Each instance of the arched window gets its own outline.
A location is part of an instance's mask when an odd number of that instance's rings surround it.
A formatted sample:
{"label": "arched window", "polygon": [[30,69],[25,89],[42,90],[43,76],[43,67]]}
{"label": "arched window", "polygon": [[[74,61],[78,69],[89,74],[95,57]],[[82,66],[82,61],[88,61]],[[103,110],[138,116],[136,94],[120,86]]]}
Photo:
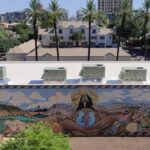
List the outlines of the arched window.
{"label": "arched window", "polygon": [[92,32],[94,35],[96,33],[96,29],[93,29]]}
{"label": "arched window", "polygon": [[71,27],[70,32],[71,33],[73,33],[73,29]]}
{"label": "arched window", "polygon": [[81,33],[85,33],[85,31],[82,27],[81,32]]}
{"label": "arched window", "polygon": [[62,29],[59,29],[59,34],[62,34]]}

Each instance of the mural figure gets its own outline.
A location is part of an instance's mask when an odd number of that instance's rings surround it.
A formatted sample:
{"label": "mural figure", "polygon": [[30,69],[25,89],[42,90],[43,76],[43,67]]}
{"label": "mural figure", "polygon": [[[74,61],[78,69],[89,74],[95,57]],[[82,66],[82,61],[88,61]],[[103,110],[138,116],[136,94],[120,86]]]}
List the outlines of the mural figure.
{"label": "mural figure", "polygon": [[[95,105],[94,104],[92,98],[89,96],[91,95],[83,94],[85,95],[81,95],[79,102],[77,106],[72,114],[70,118],[64,118],[66,119],[58,118],[59,123],[63,126],[63,129],[70,132],[72,131],[75,136],[77,132],[77,135],[82,134],[88,136],[94,136],[98,135],[108,128],[109,128],[113,125],[116,120],[116,118],[115,114],[123,114],[127,112],[123,111],[111,112],[111,111],[100,108]],[[99,98],[95,95],[94,94],[95,101]]]}
{"label": "mural figure", "polygon": [[47,123],[55,132],[63,132],[71,135],[72,136],[137,136],[135,137],[143,136],[150,137],[150,89],[131,89],[129,88],[125,89],[123,88],[117,89],[113,87],[109,88],[98,88],[93,90],[92,88],[80,87],[81,88],[75,86],[73,89],[65,88],[43,88],[45,89],[31,88],[24,89],[22,88],[4,89],[0,90],[0,136],[9,137],[13,136],[27,127],[32,125],[39,121],[43,121]]}

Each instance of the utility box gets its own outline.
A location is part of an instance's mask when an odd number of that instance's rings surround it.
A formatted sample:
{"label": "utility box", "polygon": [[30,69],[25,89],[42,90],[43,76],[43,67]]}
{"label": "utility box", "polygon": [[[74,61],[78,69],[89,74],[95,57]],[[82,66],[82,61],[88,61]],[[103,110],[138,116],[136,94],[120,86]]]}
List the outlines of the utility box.
{"label": "utility box", "polygon": [[82,69],[79,75],[84,79],[101,79],[105,77],[105,66],[101,64],[89,65],[90,64],[86,65],[83,65]]}
{"label": "utility box", "polygon": [[138,67],[136,68],[122,68],[122,70],[119,76],[119,78],[123,81],[146,81],[147,70],[142,67]]}
{"label": "utility box", "polygon": [[42,76],[42,79],[45,81],[65,81],[66,79],[66,69],[62,67],[63,68],[46,68],[45,67],[44,72]]}
{"label": "utility box", "polygon": [[6,78],[6,68],[4,67],[0,67],[0,80],[5,80]]}

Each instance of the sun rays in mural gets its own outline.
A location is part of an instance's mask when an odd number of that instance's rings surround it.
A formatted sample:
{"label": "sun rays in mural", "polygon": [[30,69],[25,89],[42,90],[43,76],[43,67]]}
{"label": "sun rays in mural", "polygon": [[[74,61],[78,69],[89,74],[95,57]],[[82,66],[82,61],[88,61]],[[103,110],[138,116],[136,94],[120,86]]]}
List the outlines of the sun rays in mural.
{"label": "sun rays in mural", "polygon": [[76,90],[76,91],[72,93],[71,98],[72,102],[76,105],[78,105],[82,96],[84,95],[88,95],[90,98],[91,96],[91,98],[93,102],[93,104],[96,104],[98,102],[99,98],[96,92],[97,91],[95,91],[91,89],[78,89],[80,90]]}

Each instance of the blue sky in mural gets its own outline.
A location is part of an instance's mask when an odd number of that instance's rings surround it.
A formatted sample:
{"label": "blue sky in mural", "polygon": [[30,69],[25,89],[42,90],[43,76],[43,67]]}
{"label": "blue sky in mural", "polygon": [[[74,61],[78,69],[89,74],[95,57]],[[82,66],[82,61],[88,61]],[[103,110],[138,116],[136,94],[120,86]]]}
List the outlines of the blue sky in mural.
{"label": "blue sky in mural", "polygon": [[[37,105],[41,105],[44,107],[50,107],[55,104],[58,103],[63,103],[67,104],[68,103],[72,103],[71,98],[72,93],[76,91],[80,91],[80,89],[11,89],[7,90],[1,90],[0,93],[0,104],[8,102],[9,104],[13,104],[19,106],[26,106],[24,107],[30,106],[30,108],[32,107],[36,107]],[[150,104],[150,90],[148,89],[95,89],[96,92],[99,98],[98,99],[97,103],[100,104],[105,104],[124,103],[133,103],[131,104],[145,103]],[[81,90],[92,90],[93,92],[93,89],[88,89],[84,88]]]}

